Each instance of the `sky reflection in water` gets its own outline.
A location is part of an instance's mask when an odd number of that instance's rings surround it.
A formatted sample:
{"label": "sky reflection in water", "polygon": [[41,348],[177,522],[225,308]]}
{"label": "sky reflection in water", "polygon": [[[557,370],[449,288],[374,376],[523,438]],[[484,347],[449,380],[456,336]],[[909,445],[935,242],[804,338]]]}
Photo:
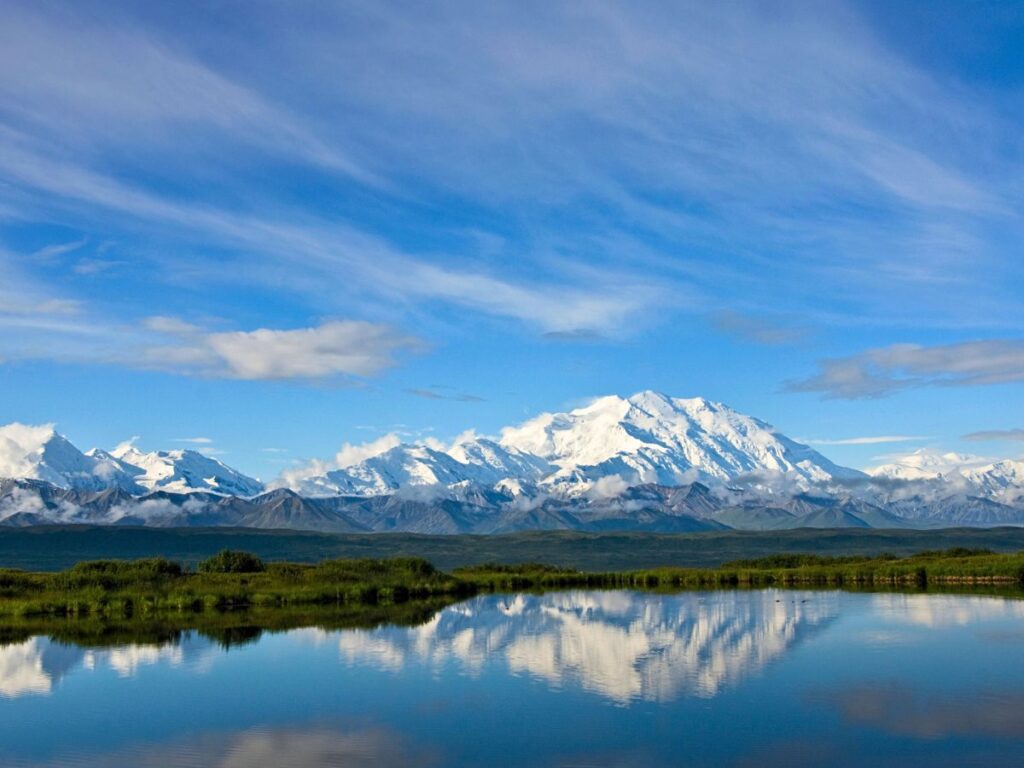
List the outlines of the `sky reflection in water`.
{"label": "sky reflection in water", "polygon": [[854,765],[871,759],[875,764],[969,764],[1024,756],[1024,602],[994,597],[767,591],[664,594],[583,591],[482,597],[448,607],[421,626],[326,632],[313,628],[260,636],[247,645],[227,649],[193,632],[170,644],[83,648],[40,637],[0,646],[0,766],[139,766],[588,765]]}

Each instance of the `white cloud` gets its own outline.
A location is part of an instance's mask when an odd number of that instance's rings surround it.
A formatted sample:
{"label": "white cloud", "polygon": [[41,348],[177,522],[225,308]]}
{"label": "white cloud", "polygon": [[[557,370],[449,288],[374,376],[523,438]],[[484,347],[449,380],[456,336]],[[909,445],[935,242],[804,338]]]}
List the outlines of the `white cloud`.
{"label": "white cloud", "polygon": [[1002,429],[978,431],[963,435],[961,439],[971,441],[1024,441],[1024,429],[1016,428],[1012,429]]}
{"label": "white cloud", "polygon": [[184,336],[201,333],[202,329],[195,325],[186,322],[178,318],[165,316],[151,316],[143,320],[142,325],[149,330],[159,333]]}
{"label": "white cloud", "polygon": [[790,391],[821,392],[827,397],[850,399],[886,396],[902,389],[926,386],[973,386],[1024,381],[1024,339],[985,339],[944,345],[926,346],[914,344],[899,344],[868,350],[853,356],[824,360],[819,363],[819,372],[810,378],[788,383]]}
{"label": "white cloud", "polygon": [[[6,314],[18,316],[67,316],[79,314],[82,306],[81,302],[71,299],[53,298],[31,299],[20,299],[9,294],[0,296],[0,314]],[[21,322],[42,323],[45,319],[28,320],[24,317],[18,318]]]}
{"label": "white cloud", "polygon": [[124,266],[126,262],[108,259],[97,259],[88,258],[78,260],[72,269],[77,275],[90,276],[106,273],[119,267]]}
{"label": "white cloud", "polygon": [[41,248],[32,254],[32,258],[41,261],[49,261],[57,258],[65,254],[73,252],[82,248],[87,242],[86,237],[75,241],[52,244]]}
{"label": "white cloud", "polygon": [[623,275],[615,287],[591,284],[585,289],[570,285],[518,284],[481,273],[447,269],[430,264],[414,264],[407,272],[403,287],[407,292],[433,298],[445,299],[481,311],[534,323],[547,332],[621,331],[623,324],[642,308],[659,304],[664,298],[654,284]]}
{"label": "white cloud", "polygon": [[[0,94],[12,108],[0,165],[15,183],[91,216],[99,209],[165,225],[164,235],[197,237],[213,248],[243,250],[247,271],[232,257],[197,266],[204,275],[259,281],[307,293],[334,312],[353,295],[380,303],[438,301],[528,323],[552,334],[629,333],[653,302],[692,308],[695,293],[745,293],[753,304],[779,304],[777,292],[761,290],[766,271],[783,273],[787,305],[820,306],[822,294],[835,298],[826,311],[851,317],[868,305],[928,314],[971,313],[971,302],[951,304],[926,287],[937,279],[999,284],[993,272],[972,269],[986,249],[963,246],[985,238],[963,219],[1002,211],[1012,168],[991,176],[975,136],[1001,132],[999,104],[934,79],[882,44],[855,8],[795,4],[769,20],[753,6],[680,5],[659,10],[599,4],[582,14],[557,4],[531,15],[501,3],[467,9],[323,8],[309,27],[284,30],[269,7],[253,14],[248,32],[281,55],[257,59],[230,39],[192,48],[173,31],[105,14],[87,18],[26,7],[10,9],[0,34]],[[474,246],[428,253],[388,246],[358,223],[290,211],[267,189],[263,207],[248,214],[162,196],[118,169],[123,154],[213,166],[230,185],[242,152],[254,149],[389,188],[388,173],[480,206],[505,220],[529,222],[521,239],[473,228]],[[864,223],[853,210],[891,213],[863,239]],[[174,249],[158,249],[170,266],[197,267]],[[963,233],[954,239],[934,236],[940,227]],[[794,212],[821,205],[802,222]],[[244,175],[247,194],[256,175]]]}
{"label": "white cloud", "polygon": [[[403,444],[403,436],[410,442],[441,452],[454,453],[455,458],[460,460],[465,457],[456,449],[460,444],[478,439],[480,435],[472,428],[461,433],[448,443],[431,436],[423,436],[422,432],[418,433],[391,431],[375,439],[362,443],[353,443],[345,442],[332,459],[311,459],[282,472],[277,485],[292,488],[298,488],[302,481],[334,470],[348,468],[385,453],[390,450]],[[425,494],[434,498],[440,491],[439,487],[425,490],[420,488],[411,490],[403,489],[403,492]]]}
{"label": "white cloud", "polygon": [[885,435],[881,436],[867,436],[837,439],[805,439],[800,441],[814,445],[867,445],[906,442],[918,441],[930,439],[924,436],[892,435]]}
{"label": "white cloud", "polygon": [[401,439],[396,433],[391,432],[373,440],[359,444],[345,442],[336,454],[331,460],[311,459],[283,471],[274,485],[294,489],[300,487],[303,481],[335,470],[349,467],[379,455],[401,444]]}
{"label": "white cloud", "polygon": [[54,424],[30,425],[14,422],[0,427],[0,477],[36,477],[35,463],[40,458],[43,445],[54,433]]}
{"label": "white cloud", "polygon": [[401,444],[401,438],[393,432],[371,441],[360,444],[344,443],[335,456],[335,468],[343,468],[352,466],[373,457],[384,453]]}
{"label": "white cloud", "polygon": [[174,342],[150,346],[144,353],[143,365],[175,372],[211,377],[256,380],[325,378],[339,376],[371,376],[392,365],[397,352],[420,347],[419,341],[402,335],[387,326],[357,321],[332,321],[314,327],[285,330],[260,329],[252,331],[208,332],[173,318],[151,318],[147,325],[150,330],[177,337]]}
{"label": "white cloud", "polygon": [[618,474],[614,474],[598,478],[588,490],[586,495],[591,498],[596,499],[600,499],[618,496],[627,490],[631,484]]}
{"label": "white cloud", "polygon": [[344,270],[348,288],[358,287],[364,302],[366,297],[439,300],[495,316],[525,321],[545,331],[598,331],[623,333],[629,330],[623,323],[665,300],[665,293],[655,280],[615,270],[591,268],[585,283],[562,274],[520,280],[489,274],[485,268],[471,263],[443,266],[436,263],[446,257],[421,258],[395,248],[385,240],[342,224],[311,220],[298,225],[170,200],[75,164],[73,158],[50,158],[22,145],[25,139],[14,137],[0,157],[0,167],[29,186],[58,197],[122,213],[134,218],[169,225],[178,237],[184,231],[244,250],[245,270],[233,262],[188,265],[190,271],[220,280],[260,280],[324,300],[324,285],[337,285],[337,275]]}
{"label": "white cloud", "polygon": [[175,438],[173,442],[178,442],[202,445],[212,444],[214,442],[212,438],[199,436],[201,437],[179,438]]}
{"label": "white cloud", "polygon": [[72,298],[56,295],[26,275],[20,258],[0,248],[0,270],[3,274],[3,279],[0,283],[0,323],[19,325],[25,327],[64,322],[69,318],[80,313],[82,309],[82,303]]}
{"label": "white cloud", "polygon": [[118,456],[125,452],[136,448],[136,443],[142,438],[138,435],[134,435],[117,444],[111,452],[113,455]]}
{"label": "white cloud", "polygon": [[809,330],[805,327],[784,323],[762,316],[752,316],[730,310],[716,312],[711,319],[716,329],[748,342],[772,346],[794,344],[806,338]]}
{"label": "white cloud", "polygon": [[[169,45],[138,24],[111,22],[112,16],[80,14],[73,10],[49,15],[41,6],[8,7],[0,33],[0,91],[7,107],[19,114],[27,128],[43,124],[67,143],[93,147],[112,140],[129,146],[145,140],[171,146],[185,135],[238,142],[368,180],[373,176],[357,165],[344,150],[329,145],[286,110],[269,102],[258,93],[203,64],[179,45]],[[56,112],[67,117],[62,123],[50,123],[46,118]]]}
{"label": "white cloud", "polygon": [[451,390],[451,387],[442,387],[433,386],[429,387],[409,388],[403,390],[408,394],[428,400],[447,400],[466,403],[484,402],[486,400],[478,395],[462,392],[440,392],[438,389]]}
{"label": "white cloud", "polygon": [[[995,94],[931,76],[881,40],[855,8],[841,3],[791,4],[770,17],[754,4],[681,3],[658,8],[597,2],[584,13],[556,3],[525,15],[511,2],[425,9],[389,5],[320,7],[307,26],[284,25],[271,5],[250,14],[245,46],[228,26],[209,25],[198,40],[144,16],[62,11],[22,3],[6,10],[0,34],[0,172],[17,193],[3,210],[96,223],[98,238],[144,235],[148,248],[129,249],[149,284],[179,281],[212,304],[221,286],[256,285],[305,299],[311,314],[375,317],[480,314],[513,320],[557,338],[597,340],[634,334],[642,321],[668,323],[672,308],[712,313],[725,296],[759,317],[781,305],[825,322],[988,324],[1019,317],[1019,291],[1005,277],[1017,261],[993,256],[1002,244],[984,228],[1015,199],[1020,154],[991,148],[1015,146],[1017,122]],[[244,378],[319,377],[324,366],[275,367],[249,349],[273,347],[275,339],[246,336],[163,349],[165,368]],[[354,206],[296,208],[263,161],[303,164],[326,189],[380,190],[383,209],[398,211],[409,247],[388,239]],[[41,317],[0,318],[5,326],[50,335],[1,354],[71,357],[78,345],[49,342],[104,323],[60,323],[54,305],[9,295]],[[839,366],[815,386],[864,396],[910,385]],[[784,343],[797,332],[732,318],[717,321],[731,332],[764,343]],[[406,196],[443,212],[424,238]],[[82,273],[110,268],[111,261],[80,261]],[[951,284],[963,285],[964,301],[948,301]],[[391,195],[390,178],[403,180],[403,195]],[[448,214],[465,206],[480,216]]]}

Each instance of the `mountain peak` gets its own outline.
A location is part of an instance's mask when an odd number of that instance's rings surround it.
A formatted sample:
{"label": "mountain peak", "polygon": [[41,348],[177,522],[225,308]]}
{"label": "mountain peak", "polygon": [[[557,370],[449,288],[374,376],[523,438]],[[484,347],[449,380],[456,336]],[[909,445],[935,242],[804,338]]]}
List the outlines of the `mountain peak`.
{"label": "mountain peak", "polygon": [[787,473],[807,483],[860,473],[836,466],[812,449],[775,432],[768,424],[703,397],[673,398],[657,391],[645,390],[624,398],[614,395],[596,399],[586,406],[564,413],[547,413],[503,431],[500,444],[540,456],[559,468],[544,482],[564,487],[575,486],[582,491],[603,478],[617,477],[622,483],[678,485],[694,481],[726,481],[741,475]]}
{"label": "mountain peak", "polygon": [[131,487],[131,480],[117,465],[104,458],[90,456],[83,453],[55,429],[54,424],[28,425],[16,422],[0,427],[0,477],[24,478],[41,480],[63,488],[77,488],[93,490],[121,483]]}
{"label": "mountain peak", "polygon": [[993,464],[991,459],[979,456],[952,452],[942,452],[929,448],[919,448],[911,452],[893,457],[889,463],[870,468],[866,471],[871,475],[905,480],[932,479],[957,474],[965,470],[969,470]]}
{"label": "mountain peak", "polygon": [[676,398],[654,390],[644,390],[628,397],[624,400],[635,407],[652,415],[664,415],[681,412],[695,418],[704,413],[716,413],[726,411],[736,413],[732,409],[721,403],[699,396],[687,398]]}
{"label": "mountain peak", "polygon": [[15,423],[0,427],[0,477],[41,480],[60,488],[92,491],[115,487],[133,493],[161,490],[183,493],[200,490],[229,495],[248,496],[261,492],[262,483],[230,468],[218,460],[191,449],[183,449],[145,453],[136,448],[134,438],[120,444],[111,451],[95,448],[83,453],[49,424],[36,426]]}
{"label": "mountain peak", "polygon": [[[748,477],[784,475],[804,486],[860,473],[834,465],[817,452],[776,432],[770,425],[703,397],[675,398],[656,390],[643,390],[628,396],[611,395],[594,399],[585,406],[559,413],[544,413],[521,424],[504,429],[498,441],[467,432],[448,447],[437,444],[384,444],[349,463],[334,462],[333,467],[283,477],[281,483],[311,495],[385,495],[410,487],[456,488],[468,483],[480,488],[514,487],[524,494],[540,493],[606,495],[617,489],[646,484],[670,486],[695,482],[720,483]],[[71,485],[116,484],[127,490],[188,492],[198,490],[249,497],[263,490],[263,484],[232,469],[216,459],[191,449],[141,452],[132,438],[108,452],[95,451],[87,457],[54,433],[51,427],[28,428],[15,424],[7,430],[19,438],[21,454],[48,439],[55,459],[1,472],[9,476],[38,478]]]}
{"label": "mountain peak", "polygon": [[219,460],[192,449],[178,449],[145,453],[139,450],[132,444],[122,444],[113,453],[123,465],[136,471],[135,482],[149,490],[163,490],[175,492],[208,491],[227,495],[252,496],[264,490],[262,483],[229,467]]}
{"label": "mountain peak", "polygon": [[689,405],[694,408],[711,407],[719,404],[714,403],[706,398],[699,396],[688,398],[679,398],[670,396],[662,392],[654,390],[642,390],[624,398],[629,402],[635,405],[645,406],[649,405],[657,407],[666,406],[674,408],[679,408],[681,404]]}

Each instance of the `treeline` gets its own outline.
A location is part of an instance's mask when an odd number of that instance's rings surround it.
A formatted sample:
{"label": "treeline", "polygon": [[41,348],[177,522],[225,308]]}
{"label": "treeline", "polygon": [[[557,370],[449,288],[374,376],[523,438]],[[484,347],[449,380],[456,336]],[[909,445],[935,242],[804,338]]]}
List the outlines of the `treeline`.
{"label": "treeline", "polygon": [[302,607],[387,606],[431,599],[450,601],[482,592],[574,588],[677,589],[779,586],[876,587],[924,587],[950,584],[1024,586],[1024,553],[998,555],[987,550],[951,549],[900,558],[888,555],[866,558],[784,554],[752,560],[737,560],[712,569],[670,567],[627,572],[586,572],[536,563],[479,565],[443,573],[421,558],[327,560],[318,564],[266,563],[249,553],[226,550],[198,564],[194,572],[162,557],[130,561],[107,560],[84,562],[58,573],[37,573],[0,568],[0,617],[62,616],[124,618],[186,612],[296,609]]}

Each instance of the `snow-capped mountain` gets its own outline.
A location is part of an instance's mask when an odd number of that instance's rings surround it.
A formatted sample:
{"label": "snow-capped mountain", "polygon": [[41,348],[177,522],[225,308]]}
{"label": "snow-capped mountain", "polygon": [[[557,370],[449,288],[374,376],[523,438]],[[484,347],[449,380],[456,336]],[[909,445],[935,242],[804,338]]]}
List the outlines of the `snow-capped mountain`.
{"label": "snow-capped mountain", "polygon": [[932,480],[947,477],[962,477],[965,471],[972,471],[993,463],[982,457],[948,452],[942,453],[926,448],[922,448],[897,458],[893,462],[866,469],[867,473],[872,476],[900,480]]}
{"label": "snow-capped mountain", "polygon": [[941,453],[926,449],[919,449],[893,462],[868,469],[867,473],[873,477],[916,482],[923,487],[931,487],[936,494],[964,492],[987,497],[1006,503],[1018,503],[1024,496],[1024,461],[1007,459],[995,460],[983,457],[953,453]]}
{"label": "snow-capped mountain", "polygon": [[136,484],[149,491],[162,490],[181,493],[199,490],[234,496],[252,496],[264,490],[262,483],[235,470],[216,459],[194,450],[180,450],[141,452],[130,443],[124,443],[108,453],[97,448],[87,453],[94,457],[103,457],[119,463],[127,472],[131,472]]}
{"label": "snow-capped mountain", "polygon": [[721,483],[747,477],[769,479],[782,476],[802,487],[833,480],[864,477],[861,472],[836,465],[819,453],[782,435],[764,422],[703,398],[682,399],[648,391],[625,398],[614,396],[600,398],[587,406],[565,413],[545,413],[518,426],[505,428],[498,442],[473,436],[444,450],[423,445],[400,445],[362,462],[290,483],[291,488],[307,495],[378,495],[416,487],[450,488],[466,483],[499,487],[514,494],[613,495],[629,487],[643,484],[682,485],[694,482]]}
{"label": "snow-capped mountain", "polygon": [[565,413],[546,413],[502,432],[501,445],[544,458],[558,469],[543,482],[570,491],[574,488],[585,490],[611,477],[624,486],[651,483],[674,486],[695,481],[719,483],[750,475],[785,475],[798,482],[817,483],[863,476],[859,471],[837,466],[818,452],[783,435],[764,422],[703,398],[674,398],[652,391],[644,391],[626,398],[615,396],[603,397],[582,408]]}
{"label": "snow-capped mountain", "polygon": [[134,473],[108,454],[91,456],[84,453],[56,431],[53,425],[34,426],[14,423],[0,427],[0,477],[41,480],[61,488],[85,490],[98,490],[111,487],[118,487],[130,491],[142,490],[133,480]]}
{"label": "snow-capped mountain", "polygon": [[1024,462],[921,451],[864,473],[838,465],[762,421],[703,398],[674,398],[646,390],[629,397],[608,396],[566,413],[546,413],[502,431],[498,440],[467,433],[447,447],[438,443],[397,444],[394,436],[340,451],[333,462],[314,462],[286,473],[268,493],[260,482],[192,449],[144,453],[128,442],[112,450],[81,451],[49,426],[0,426],[0,525],[69,524],[211,526],[223,525],[332,531],[406,531],[426,533],[494,533],[537,529],[683,531],[825,527],[915,527],[1024,525]]}
{"label": "snow-capped mountain", "polygon": [[263,490],[262,483],[196,451],[180,450],[142,453],[126,442],[112,451],[95,449],[83,452],[55,430],[53,425],[32,426],[14,423],[0,427],[0,478],[39,480],[60,488],[82,491],[99,491],[113,488],[137,495],[159,490],[178,492],[207,491],[224,495],[251,496]]}
{"label": "snow-capped mountain", "polygon": [[531,483],[538,481],[553,469],[542,459],[513,448],[506,448],[490,440],[475,438],[455,445],[447,451],[416,444],[403,444],[353,465],[336,469],[291,483],[292,489],[309,496],[353,495],[376,496],[412,488],[451,488],[468,483],[484,486],[495,486],[504,482]]}

